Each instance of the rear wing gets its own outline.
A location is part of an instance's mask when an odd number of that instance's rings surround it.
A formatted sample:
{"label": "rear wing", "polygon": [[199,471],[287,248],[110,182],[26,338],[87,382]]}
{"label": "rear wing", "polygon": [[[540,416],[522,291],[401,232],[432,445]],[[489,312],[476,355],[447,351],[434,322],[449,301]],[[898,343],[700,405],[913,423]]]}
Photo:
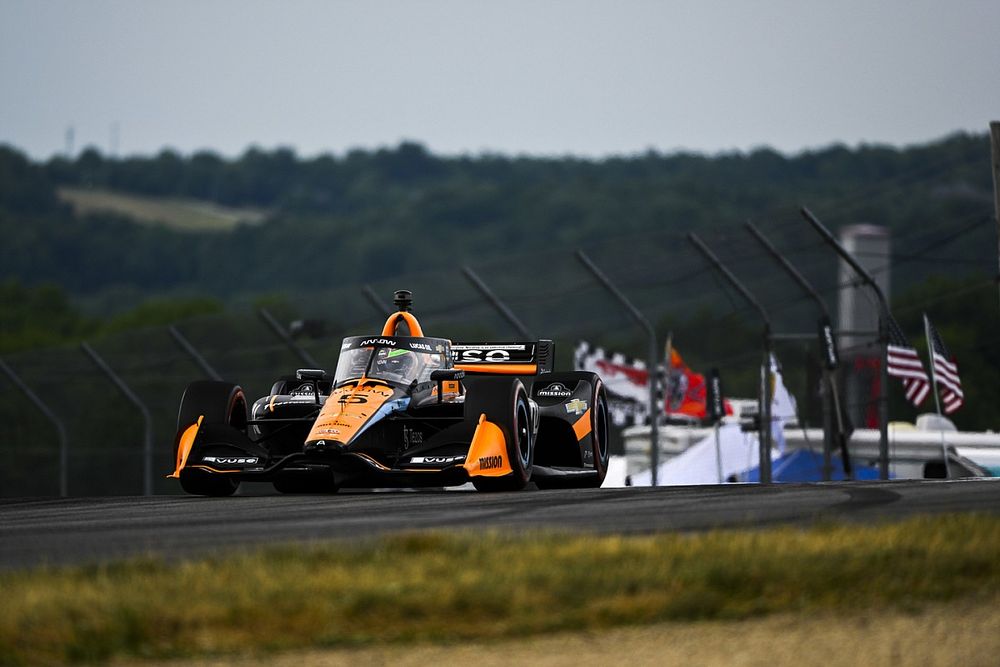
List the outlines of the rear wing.
{"label": "rear wing", "polygon": [[553,340],[540,340],[538,341],[503,343],[452,343],[451,348],[455,368],[463,370],[467,373],[479,374],[537,375],[553,371],[555,357]]}

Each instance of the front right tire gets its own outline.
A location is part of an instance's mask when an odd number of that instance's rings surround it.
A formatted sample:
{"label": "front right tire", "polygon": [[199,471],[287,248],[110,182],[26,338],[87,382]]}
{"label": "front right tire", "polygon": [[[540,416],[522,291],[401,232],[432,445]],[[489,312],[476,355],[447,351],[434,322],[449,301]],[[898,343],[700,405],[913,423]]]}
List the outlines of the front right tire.
{"label": "front right tire", "polygon": [[[189,385],[183,395],[178,415],[178,429],[179,433],[198,421],[199,417],[203,418],[202,424],[225,424],[246,433],[248,421],[247,402],[242,388],[235,384],[216,381],[197,381]],[[203,470],[186,468],[181,471],[179,481],[184,491],[193,495],[216,496],[232,496],[239,487],[239,481],[226,473],[213,473]],[[173,451],[176,459],[179,438]]]}

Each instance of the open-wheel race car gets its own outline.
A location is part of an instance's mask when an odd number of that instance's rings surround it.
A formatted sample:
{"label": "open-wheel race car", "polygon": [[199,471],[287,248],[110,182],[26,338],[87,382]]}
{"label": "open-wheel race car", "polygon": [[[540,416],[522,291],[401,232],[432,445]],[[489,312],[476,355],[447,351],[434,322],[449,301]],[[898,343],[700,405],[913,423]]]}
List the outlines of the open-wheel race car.
{"label": "open-wheel race car", "polygon": [[303,369],[275,381],[269,394],[250,403],[238,384],[202,380],[188,385],[181,402],[175,446],[176,467],[171,476],[190,494],[216,496],[233,495],[241,481],[269,481],[282,493],[334,492],[340,488],[441,487],[471,483],[480,491],[520,490],[532,481],[539,487],[600,487],[607,471],[609,422],[605,392],[599,375],[587,372],[553,372],[554,346],[550,340],[504,343],[453,343],[445,338],[426,337],[411,310],[410,292],[396,291],[397,312],[391,314],[379,335],[345,337],[334,375],[319,369]]}

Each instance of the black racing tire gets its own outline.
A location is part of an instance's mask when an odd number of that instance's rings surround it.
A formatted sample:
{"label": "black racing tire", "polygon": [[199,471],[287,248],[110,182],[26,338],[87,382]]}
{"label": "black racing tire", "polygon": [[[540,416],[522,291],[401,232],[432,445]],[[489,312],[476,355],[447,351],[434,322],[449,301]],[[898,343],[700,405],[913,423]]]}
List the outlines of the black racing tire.
{"label": "black racing tire", "polygon": [[598,489],[603,483],[607,474],[610,457],[610,417],[608,409],[606,392],[602,381],[599,377],[595,378],[592,405],[592,436],[591,440],[594,459],[594,467],[598,474],[597,481],[591,486]]}
{"label": "black racing tire", "polygon": [[247,427],[248,415],[248,403],[241,387],[231,383],[219,381],[197,381],[188,385],[182,398],[178,416],[177,427],[179,431],[197,422],[199,416],[204,416],[204,423],[227,424],[245,432]]}
{"label": "black racing tire", "polygon": [[591,445],[596,477],[590,476],[584,478],[564,477],[543,478],[534,480],[539,489],[600,488],[607,474],[610,457],[610,416],[608,410],[607,398],[602,379],[595,374],[588,373],[586,377],[579,378],[590,382],[592,389],[589,402],[591,406]]}
{"label": "black racing tire", "polygon": [[478,420],[480,414],[485,414],[487,420],[497,425],[503,433],[507,446],[507,456],[513,472],[501,477],[473,477],[472,482],[477,490],[487,492],[522,490],[530,480],[534,453],[534,444],[528,395],[522,382],[518,379],[505,378],[485,379],[468,384],[465,405],[466,420]]}
{"label": "black racing tire", "polygon": [[[183,395],[178,415],[178,433],[197,422],[199,417],[203,417],[203,423],[226,424],[246,433],[249,412],[243,389],[235,384],[216,381],[198,381],[190,384]],[[240,481],[226,474],[215,474],[193,469],[183,469],[180,474],[180,483],[183,490],[191,495],[220,496],[232,496],[239,487]],[[174,451],[175,459],[177,454],[176,448],[179,443],[179,438]]]}

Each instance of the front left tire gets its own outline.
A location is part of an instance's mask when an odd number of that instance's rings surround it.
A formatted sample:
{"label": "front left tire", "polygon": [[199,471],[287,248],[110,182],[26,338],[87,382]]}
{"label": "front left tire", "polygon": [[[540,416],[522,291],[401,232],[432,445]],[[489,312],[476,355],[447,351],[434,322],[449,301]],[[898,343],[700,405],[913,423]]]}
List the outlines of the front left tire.
{"label": "front left tire", "polygon": [[487,420],[497,425],[503,433],[506,444],[506,453],[512,472],[500,477],[473,477],[471,481],[477,490],[489,492],[522,490],[531,478],[534,449],[534,437],[528,395],[522,382],[518,379],[485,379],[470,386],[466,399],[466,419],[478,419],[479,414],[485,414]]}

